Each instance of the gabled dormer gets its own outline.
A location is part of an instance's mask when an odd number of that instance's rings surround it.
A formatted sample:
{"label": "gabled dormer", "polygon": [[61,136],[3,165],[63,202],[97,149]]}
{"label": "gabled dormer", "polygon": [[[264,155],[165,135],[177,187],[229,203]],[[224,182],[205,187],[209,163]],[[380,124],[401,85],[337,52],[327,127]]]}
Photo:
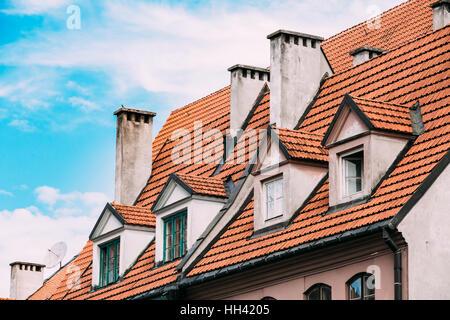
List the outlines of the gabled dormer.
{"label": "gabled dormer", "polygon": [[212,177],[200,177],[178,173],[170,176],[155,202],[152,209],[156,216],[156,244],[155,261],[158,263],[164,263],[172,261],[182,257],[193,245],[206,229],[220,211],[227,199],[227,193],[224,182],[220,179]]}
{"label": "gabled dormer", "polygon": [[329,152],[329,202],[330,207],[353,201],[362,201],[371,194],[371,192],[385,174],[398,155],[405,147],[407,143],[413,136],[421,133],[423,129],[419,105],[412,108],[371,100],[354,97],[346,94],[322,142]]}
{"label": "gabled dormer", "polygon": [[267,137],[260,146],[258,159],[252,171],[254,178],[254,204],[255,208],[254,221],[254,236],[260,235],[285,226],[319,183],[326,175],[328,168],[328,155],[326,149],[321,146],[322,136],[298,130],[292,130],[273,127],[269,127]]}
{"label": "gabled dormer", "polygon": [[139,255],[149,244],[154,239],[155,233],[155,220],[154,216],[148,208],[111,203],[107,203],[92,231],[89,238],[93,243],[92,280],[92,287],[102,287],[118,281],[128,268],[135,262]]}

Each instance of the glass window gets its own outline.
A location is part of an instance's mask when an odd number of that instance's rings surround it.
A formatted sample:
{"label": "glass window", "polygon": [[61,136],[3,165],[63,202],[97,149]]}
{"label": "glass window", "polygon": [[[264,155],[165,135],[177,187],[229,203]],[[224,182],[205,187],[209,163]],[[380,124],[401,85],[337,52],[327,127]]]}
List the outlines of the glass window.
{"label": "glass window", "polygon": [[273,218],[279,216],[283,214],[283,179],[279,179],[272,181],[265,184],[266,194],[267,219]]}
{"label": "glass window", "polygon": [[331,300],[331,287],[327,285],[323,284],[316,284],[306,291],[305,295],[308,300]]}
{"label": "glass window", "polygon": [[344,176],[345,188],[345,195],[351,195],[362,191],[363,181],[363,166],[364,160],[363,155],[363,151],[362,151],[346,156],[342,157],[343,163]]}
{"label": "glass window", "polygon": [[374,275],[365,273],[357,275],[351,279],[348,283],[348,296],[349,300],[375,300],[375,289],[373,284],[375,283]]}
{"label": "glass window", "polygon": [[104,286],[114,282],[118,280],[119,274],[119,270],[120,248],[120,239],[117,239],[101,246],[100,247],[100,286]]}
{"label": "glass window", "polygon": [[186,250],[186,211],[168,218],[164,220],[164,261],[170,261],[181,257],[185,254]]}

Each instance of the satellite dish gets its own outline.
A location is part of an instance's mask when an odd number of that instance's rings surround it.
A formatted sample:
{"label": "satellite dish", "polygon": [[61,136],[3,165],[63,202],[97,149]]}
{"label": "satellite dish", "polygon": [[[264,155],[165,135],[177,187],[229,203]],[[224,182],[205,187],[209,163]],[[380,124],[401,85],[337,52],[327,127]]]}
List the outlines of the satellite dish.
{"label": "satellite dish", "polygon": [[54,267],[59,263],[61,268],[61,262],[65,255],[67,250],[67,246],[65,242],[58,242],[53,245],[50,249],[48,249],[44,259],[44,263],[46,267],[50,269]]}

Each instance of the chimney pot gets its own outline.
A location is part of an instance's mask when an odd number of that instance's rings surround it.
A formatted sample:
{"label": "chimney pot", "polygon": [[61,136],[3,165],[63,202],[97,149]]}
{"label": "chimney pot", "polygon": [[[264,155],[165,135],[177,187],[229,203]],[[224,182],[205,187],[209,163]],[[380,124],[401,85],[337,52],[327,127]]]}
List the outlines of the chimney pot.
{"label": "chimney pot", "polygon": [[33,263],[23,262],[14,262],[10,264],[11,268],[10,283],[10,298],[17,300],[25,300],[38,289],[43,285],[43,272],[45,265]]}
{"label": "chimney pot", "polygon": [[244,122],[265,83],[270,81],[270,71],[266,69],[247,65],[238,64],[229,68],[231,79],[231,85],[230,102],[231,106],[230,115],[230,131],[233,136],[241,129]]}
{"label": "chimney pot", "polygon": [[121,204],[133,205],[139,194],[145,186],[151,172],[152,164],[152,140],[153,118],[157,114],[153,112],[122,107],[113,113],[117,116],[116,149],[115,188],[115,202]]}
{"label": "chimney pot", "polygon": [[377,48],[367,46],[363,46],[361,47],[356,49],[350,52],[350,55],[354,56],[353,57],[353,65],[356,66],[363,63],[368,60],[372,59],[372,58],[382,54],[385,50]]}
{"label": "chimney pot", "polygon": [[433,30],[435,31],[444,27],[450,22],[450,0],[441,0],[436,2],[435,2],[430,5],[433,9]]}
{"label": "chimney pot", "polygon": [[266,36],[270,41],[270,71],[271,75],[270,96],[270,122],[281,128],[293,129],[296,125],[319,88],[321,80],[326,73],[331,74],[333,73],[327,59],[319,44],[325,39],[321,37],[308,34],[284,30],[279,30]]}

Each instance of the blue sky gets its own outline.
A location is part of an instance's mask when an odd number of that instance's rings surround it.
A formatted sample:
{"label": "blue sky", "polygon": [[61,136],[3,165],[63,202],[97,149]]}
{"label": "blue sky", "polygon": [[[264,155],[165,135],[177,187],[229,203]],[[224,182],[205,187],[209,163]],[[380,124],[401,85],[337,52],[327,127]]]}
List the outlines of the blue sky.
{"label": "blue sky", "polygon": [[[20,259],[40,262],[47,247],[60,240],[68,244],[68,259],[82,247],[105,202],[113,199],[115,139],[115,120],[112,112],[122,105],[156,111],[154,134],[159,130],[172,110],[227,85],[230,79],[226,67],[239,63],[265,67],[269,65],[269,44],[265,35],[282,28],[328,37],[401,2],[389,0],[371,1],[354,0],[204,1],[187,1],[101,0],[97,1],[39,0],[8,0],[0,2],[0,279],[0,296],[8,296],[9,262]],[[80,7],[81,29],[68,29],[67,20],[72,16],[66,12],[70,4]]]}

